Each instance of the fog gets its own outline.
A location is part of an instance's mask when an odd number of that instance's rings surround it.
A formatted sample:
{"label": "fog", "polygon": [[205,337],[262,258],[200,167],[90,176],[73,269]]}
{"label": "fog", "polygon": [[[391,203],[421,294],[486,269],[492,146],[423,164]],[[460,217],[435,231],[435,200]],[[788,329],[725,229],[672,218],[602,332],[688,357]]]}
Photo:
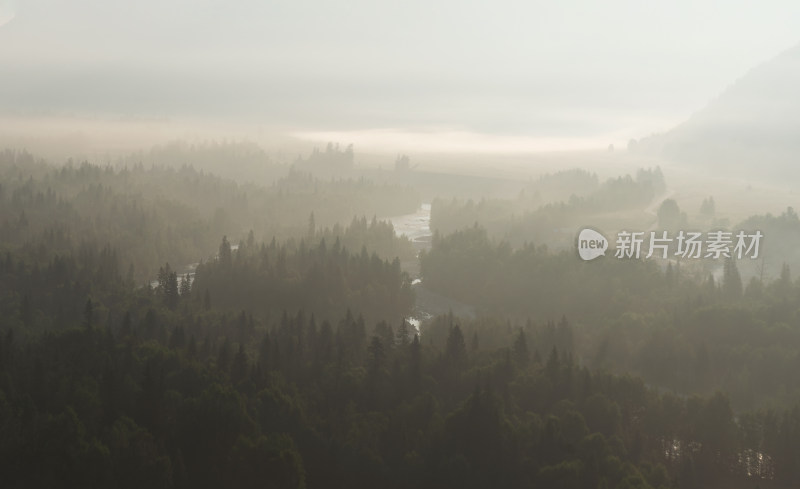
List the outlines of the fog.
{"label": "fog", "polygon": [[[668,130],[699,109],[749,69],[796,43],[798,7],[794,2],[718,6],[716,2],[674,2],[656,7],[635,2],[444,2],[301,2],[143,1],[124,4],[106,1],[5,0],[0,7],[0,109],[4,115],[117,118],[129,117],[224,122],[231,126],[260,125],[276,132],[315,136],[339,133],[357,143],[396,145],[417,140],[419,132],[442,133],[447,140],[438,150],[451,151],[463,142],[451,134],[462,134],[473,141],[469,149],[524,151],[622,146],[630,139]],[[370,130],[391,133],[391,141],[380,141]]]}
{"label": "fog", "polygon": [[441,488],[687,489],[790,488],[800,482],[800,189],[800,91],[800,5],[796,2],[517,2],[240,1],[0,0],[0,487],[324,488],[332,487]]}

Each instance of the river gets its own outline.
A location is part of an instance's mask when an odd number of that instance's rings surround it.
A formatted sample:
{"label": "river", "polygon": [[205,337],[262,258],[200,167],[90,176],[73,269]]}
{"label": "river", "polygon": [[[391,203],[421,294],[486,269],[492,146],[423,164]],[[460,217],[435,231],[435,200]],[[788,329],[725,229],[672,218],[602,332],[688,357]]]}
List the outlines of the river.
{"label": "river", "polygon": [[433,234],[430,227],[431,203],[423,203],[415,213],[385,218],[391,222],[397,236],[404,235],[410,239],[417,253],[417,259],[401,262],[402,269],[409,274],[412,280],[412,287],[416,296],[415,306],[411,317],[407,320],[419,331],[423,322],[437,315],[446,314],[451,310],[456,316],[471,318],[475,318],[475,310],[473,306],[463,303],[434,292],[425,287],[420,272],[418,256],[420,251],[431,249]]}
{"label": "river", "polygon": [[[397,216],[382,218],[391,222],[397,236],[407,236],[411,241],[417,253],[414,259],[401,262],[402,269],[407,272],[412,280],[412,288],[416,295],[415,305],[411,316],[407,318],[408,322],[413,325],[418,333],[423,322],[435,316],[446,314],[450,311],[457,316],[468,318],[475,318],[475,310],[473,306],[458,301],[444,296],[430,290],[423,285],[418,256],[420,251],[431,249],[433,234],[430,227],[431,203],[423,203],[417,211],[413,213]],[[179,288],[186,275],[192,282],[198,263],[191,263],[178,272]],[[158,286],[158,281],[154,279],[149,284],[154,288]],[[232,250],[237,249],[238,245],[232,245]]]}

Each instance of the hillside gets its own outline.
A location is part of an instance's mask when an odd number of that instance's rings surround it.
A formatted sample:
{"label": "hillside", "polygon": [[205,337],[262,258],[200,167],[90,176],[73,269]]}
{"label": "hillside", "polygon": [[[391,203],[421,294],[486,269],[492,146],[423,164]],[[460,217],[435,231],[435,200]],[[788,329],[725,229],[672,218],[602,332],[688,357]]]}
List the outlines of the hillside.
{"label": "hillside", "polygon": [[722,94],[681,124],[666,133],[653,136],[631,144],[632,150],[663,156],[676,162],[695,165],[704,169],[759,175],[765,178],[782,178],[800,172],[794,168],[800,148],[800,83],[800,44],[750,71],[725,90]]}

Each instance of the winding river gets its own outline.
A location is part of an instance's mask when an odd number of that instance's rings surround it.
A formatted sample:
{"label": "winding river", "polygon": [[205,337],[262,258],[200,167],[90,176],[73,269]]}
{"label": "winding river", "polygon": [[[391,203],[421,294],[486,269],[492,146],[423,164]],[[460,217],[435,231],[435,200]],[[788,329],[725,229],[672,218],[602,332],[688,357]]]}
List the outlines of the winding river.
{"label": "winding river", "polygon": [[[456,316],[474,318],[475,314],[474,307],[441,295],[430,290],[424,286],[420,272],[419,259],[404,262],[400,265],[412,277],[412,287],[416,296],[415,306],[411,317],[407,319],[418,331],[424,321],[438,315],[446,314],[451,310]],[[415,213],[385,218],[392,222],[396,235],[400,236],[404,235],[410,239],[418,255],[420,251],[430,249],[432,244],[432,232],[430,226],[431,204],[424,202]]]}
{"label": "winding river", "polygon": [[[415,258],[401,263],[403,270],[407,272],[412,279],[412,285],[416,298],[414,309],[411,316],[407,320],[419,331],[423,322],[435,316],[445,314],[451,311],[457,316],[471,318],[475,318],[475,311],[474,307],[444,296],[430,290],[424,286],[420,272],[420,267],[418,257],[420,251],[431,249],[433,232],[430,227],[431,203],[424,203],[414,213],[384,218],[392,223],[396,236],[404,235],[410,239],[417,253]],[[179,287],[186,275],[192,281],[198,263],[193,263],[182,268],[178,273]],[[154,288],[158,286],[158,279],[152,279],[149,285]],[[239,246],[233,245],[231,250],[235,250]]]}

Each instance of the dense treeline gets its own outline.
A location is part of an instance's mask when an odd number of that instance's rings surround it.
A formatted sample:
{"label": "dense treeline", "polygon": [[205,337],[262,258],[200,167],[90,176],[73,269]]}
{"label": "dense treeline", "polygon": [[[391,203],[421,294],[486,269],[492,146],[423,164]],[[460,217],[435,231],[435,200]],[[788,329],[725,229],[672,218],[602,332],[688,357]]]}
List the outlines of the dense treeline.
{"label": "dense treeline", "polygon": [[426,285],[458,300],[475,305],[486,314],[504,314],[523,318],[528,316],[557,317],[568,310],[579,319],[617,317],[627,312],[651,312],[660,300],[657,293],[668,284],[653,262],[645,261],[609,259],[586,263],[576,259],[574,252],[550,252],[547,247],[528,244],[514,250],[505,240],[497,243],[490,239],[486,230],[480,227],[471,227],[445,236],[435,233],[431,250],[421,254],[421,271]]}
{"label": "dense treeline", "polygon": [[578,225],[585,225],[587,218],[592,217],[595,226],[604,223],[603,216],[621,211],[642,209],[666,189],[664,176],[659,167],[654,169],[639,169],[635,178],[629,175],[608,179],[600,185],[596,175],[580,170],[563,171],[552,175],[546,175],[522,190],[516,199],[484,199],[478,202],[469,199],[465,201],[435,199],[432,204],[431,217],[431,228],[445,234],[477,224],[487,230],[492,237],[504,239],[517,246],[530,241],[561,247],[568,246],[572,238],[571,230]]}
{"label": "dense treeline", "polygon": [[780,276],[784,264],[789,266],[794,271],[800,270],[800,218],[797,213],[792,207],[788,207],[786,210],[777,215],[768,214],[751,216],[736,225],[734,229],[741,229],[751,231],[759,230],[764,236],[764,243],[760,259],[751,262],[742,267],[742,275],[746,277],[756,277],[760,279],[773,279]]}
{"label": "dense treeline", "polygon": [[[335,243],[338,239],[342,247],[355,251],[363,247],[376,252],[379,256],[389,259],[399,258],[408,260],[416,258],[415,253],[409,239],[405,236],[396,236],[394,228],[389,221],[381,221],[373,217],[370,221],[363,217],[354,217],[350,224],[345,227],[337,223],[331,227],[315,231],[309,229],[309,237],[317,241],[325,239],[327,243]],[[310,228],[313,221],[313,213],[310,219]]]}
{"label": "dense treeline", "polygon": [[688,261],[674,266],[669,262],[663,271],[653,260],[618,259],[610,256],[591,262],[583,262],[567,251],[551,252],[547,248],[528,245],[515,249],[503,242],[493,242],[482,228],[473,227],[444,237],[436,235],[431,251],[421,256],[421,268],[426,286],[455,299],[477,305],[484,315],[524,319],[529,317],[544,321],[568,314],[576,322],[576,351],[590,366],[640,374],[651,384],[684,393],[709,393],[721,388],[730,395],[737,410],[800,402],[800,380],[796,375],[800,345],[800,282],[793,280],[788,265],[774,281],[753,277],[744,285],[735,259],[717,263],[723,270],[720,278],[703,274],[701,264]]}
{"label": "dense treeline", "polygon": [[244,141],[234,141],[191,143],[180,141],[174,141],[154,147],[147,151],[139,151],[122,157],[115,161],[115,166],[124,166],[133,167],[141,162],[147,165],[172,167],[178,169],[184,166],[190,166],[198,170],[242,183],[257,182],[267,186],[288,174],[289,165],[283,163],[284,157],[280,154],[272,156],[255,143]]}
{"label": "dense treeline", "polygon": [[577,168],[540,176],[535,182],[528,185],[525,190],[525,194],[531,194],[538,199],[540,203],[547,203],[561,201],[574,195],[580,197],[589,195],[596,191],[600,186],[600,181],[597,174]]}
{"label": "dense treeline", "polygon": [[[351,219],[357,214],[390,215],[413,212],[418,206],[418,196],[404,188],[360,180],[321,181],[308,175],[293,171],[269,187],[242,185],[185,166],[178,169],[154,166],[148,169],[141,164],[118,168],[68,163],[61,167],[52,167],[26,153],[6,150],[0,156],[0,247],[12,248],[31,243],[62,252],[82,242],[107,243],[134,268],[134,278],[140,283],[154,275],[159,263],[189,264],[209,255],[216,247],[220,236],[227,235],[239,240],[251,229],[262,239],[306,236],[309,231],[308,219],[311,214],[318,232]],[[389,258],[412,254],[411,246],[382,237],[379,241],[356,243]],[[44,260],[47,253],[41,252],[37,258]]]}
{"label": "dense treeline", "polygon": [[[79,317],[55,318],[49,332],[21,337],[7,328],[0,342],[0,462],[6,487],[46,487],[56,485],[91,487],[219,487],[225,485],[283,487],[484,487],[497,484],[507,487],[707,487],[757,477],[790,484],[797,480],[797,411],[751,413],[736,420],[725,395],[684,399],[647,389],[641,380],[593,372],[575,361],[569,321],[517,327],[505,323],[462,326],[453,316],[438,318],[421,339],[405,321],[369,323],[348,311],[335,321],[320,320],[304,311],[264,320],[245,311],[232,315],[182,298],[174,310],[169,303],[171,279],[154,290],[123,287],[119,294],[85,300]],[[37,317],[49,317],[53,309],[39,306]],[[34,273],[20,265],[12,273],[24,276]]]}
{"label": "dense treeline", "polygon": [[[286,177],[278,181],[271,190],[269,203],[276,207],[264,206],[262,216],[267,224],[273,220],[287,227],[296,226],[302,227],[303,217],[315,212],[318,224],[329,226],[349,220],[353,215],[384,216],[394,216],[412,213],[418,209],[420,204],[419,194],[411,187],[395,185],[390,183],[374,183],[365,177],[351,178],[333,178],[323,179],[293,168]],[[303,216],[298,216],[302,212]]]}
{"label": "dense treeline", "polygon": [[[434,238],[432,250],[420,256],[425,287],[477,307],[478,318],[464,321],[450,314],[431,319],[418,331],[405,320],[415,299],[400,260],[414,256],[408,240],[395,238],[391,224],[352,215],[396,214],[419,199],[399,187],[358,180],[320,180],[295,169],[269,187],[234,183],[190,168],[72,165],[54,168],[23,153],[5,152],[0,167],[0,471],[3,487],[491,487],[606,488],[795,487],[800,481],[800,385],[796,377],[800,286],[785,265],[778,280],[742,280],[735,261],[726,261],[716,279],[703,264],[660,267],[653,262],[607,258],[588,263],[545,247],[496,241],[479,225]],[[601,206],[604,194],[640,205],[658,186],[658,172],[643,172],[637,178],[597,184],[594,175],[578,173],[563,178],[586,196],[563,206]],[[793,232],[797,216],[791,212],[762,221]],[[207,256],[191,274],[168,263],[186,263]],[[331,148],[332,159],[347,163],[349,151]],[[326,165],[330,158],[321,152],[309,160]],[[560,176],[539,183],[556,186]],[[158,279],[144,287],[142,277]]]}
{"label": "dense treeline", "polygon": [[[191,281],[179,279],[169,265],[161,266],[157,288],[139,287],[120,272],[120,258],[115,250],[86,243],[63,254],[42,248],[53,255],[43,263],[24,249],[17,253],[6,252],[0,265],[0,319],[0,446],[4,487],[50,487],[57,485],[92,487],[217,487],[231,483],[241,486],[304,487],[304,464],[293,440],[268,412],[283,404],[285,380],[279,373],[285,365],[292,382],[291,366],[316,361],[316,368],[328,367],[336,351],[338,362],[364,360],[365,318],[346,311],[334,329],[326,319],[319,325],[312,311],[309,320],[304,311],[255,319],[252,312],[225,313],[226,307],[211,307],[226,297],[212,297],[208,291],[193,298]],[[374,294],[368,298],[390,305],[391,297],[373,295],[390,287],[410,305],[408,281],[398,266],[366,253],[352,255],[336,241],[329,255],[324,253],[324,237],[310,255],[300,246],[284,243],[256,246],[251,238],[235,251],[225,239],[216,259],[198,269],[198,283],[214,283],[209,277],[230,276],[234,283],[246,283],[247,260],[272,260],[284,279],[325,266],[340,278],[363,272],[355,283]],[[340,283],[314,283],[315,289],[299,295],[299,300],[338,306],[343,291]],[[356,220],[347,233],[386,233],[383,223]],[[247,407],[241,392],[232,388],[244,380],[257,380],[258,394]],[[265,404],[259,415],[251,403]],[[300,428],[313,436],[311,424]]]}
{"label": "dense treeline", "polygon": [[[391,261],[381,259],[374,253],[370,255],[364,245],[359,252],[352,253],[341,243],[338,235],[332,244],[328,245],[325,238],[306,244],[306,240],[277,244],[274,239],[268,246],[249,240],[232,252],[230,243],[224,239],[217,259],[198,266],[192,285],[196,295],[209,293],[214,299],[214,307],[220,310],[248,310],[266,317],[277,314],[284,310],[305,310],[323,318],[331,318],[342,315],[346,309],[358,310],[369,320],[404,317],[410,313],[413,302],[409,276],[401,270],[399,257]],[[378,227],[377,222],[373,222],[372,229]]]}
{"label": "dense treeline", "polygon": [[353,170],[354,160],[354,150],[352,144],[348,145],[344,150],[340,149],[339,144],[334,144],[329,142],[324,152],[315,147],[310,155],[305,158],[298,156],[294,163],[295,167],[301,170],[307,171],[319,176],[330,176],[347,174]]}
{"label": "dense treeline", "polygon": [[[396,487],[485,486],[496,482],[511,487],[702,487],[755,477],[784,482],[795,481],[796,411],[764,411],[740,416],[737,423],[725,395],[685,399],[648,390],[641,380],[590,371],[579,359],[580,330],[568,321],[513,323],[486,319],[462,324],[451,316],[438,318],[419,336],[399,317],[370,321],[349,310],[327,321],[306,308],[268,315],[217,304],[225,299],[200,290],[204,275],[230,278],[229,288],[259,278],[257,263],[279,265],[285,252],[287,273],[325,263],[362,274],[376,287],[396,265],[318,244],[301,252],[302,245],[246,243],[236,251],[224,240],[218,258],[200,268],[195,283],[179,283],[175,272],[164,266],[156,289],[136,287],[120,275],[118,259],[110,249],[84,248],[45,267],[9,252],[2,264],[5,324],[0,342],[0,458],[9,487],[44,487],[56,484],[111,487],[215,487],[228,484],[246,486],[268,483],[275,487],[383,486]],[[311,289],[302,296],[307,301],[316,296]]]}

